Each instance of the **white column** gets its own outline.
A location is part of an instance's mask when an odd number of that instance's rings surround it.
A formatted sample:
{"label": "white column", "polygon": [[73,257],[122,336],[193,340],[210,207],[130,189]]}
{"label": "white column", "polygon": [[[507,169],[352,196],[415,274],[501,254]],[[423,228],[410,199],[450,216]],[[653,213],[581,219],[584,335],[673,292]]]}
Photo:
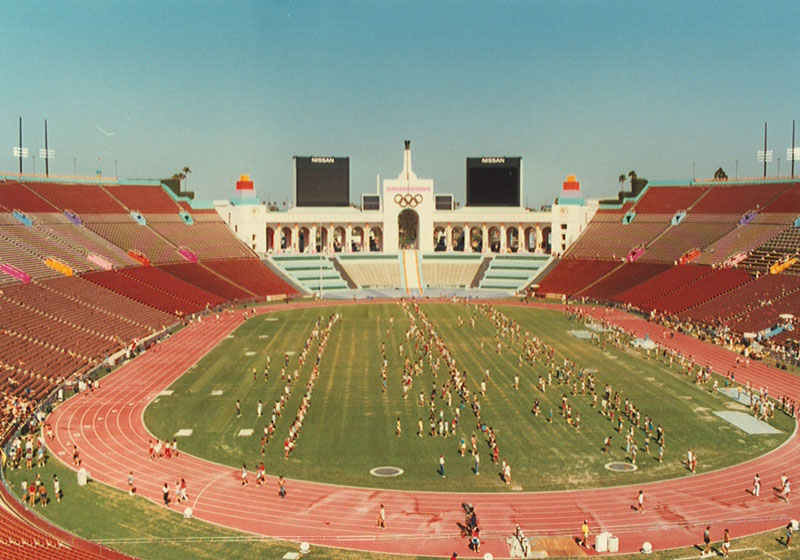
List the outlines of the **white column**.
{"label": "white column", "polygon": [[351,236],[352,228],[352,224],[347,224],[345,231],[345,250],[344,252],[348,253],[352,253],[352,240]]}
{"label": "white column", "polygon": [[500,246],[499,253],[505,253],[507,249],[506,229],[503,223],[500,226]]}
{"label": "white column", "polygon": [[365,224],[363,228],[364,235],[363,240],[363,245],[362,250],[365,252],[370,252],[370,241],[369,243],[370,235],[369,237],[370,232],[370,228],[369,224]]}
{"label": "white column", "polygon": [[316,249],[316,244],[317,228],[316,224],[315,224],[311,226],[310,231],[310,238],[311,248],[310,252],[313,254],[317,253]]}
{"label": "white column", "polygon": [[523,226],[520,222],[517,226],[518,236],[518,247],[517,251],[520,253],[527,250],[527,242],[524,231]]}
{"label": "white column", "polygon": [[535,252],[540,253],[544,251],[543,248],[544,243],[542,230],[540,225],[538,223],[536,226],[536,245]]}
{"label": "white column", "polygon": [[273,231],[273,252],[277,254],[281,253],[281,236],[282,228],[281,224],[277,224]]}
{"label": "white column", "polygon": [[469,226],[465,223],[463,227],[464,229],[464,245],[463,252],[468,253],[474,252],[471,246],[471,232]]}
{"label": "white column", "polygon": [[445,235],[446,243],[445,241],[446,248],[446,252],[452,252],[452,228],[450,223],[447,223],[445,230]]}
{"label": "white column", "polygon": [[330,223],[327,234],[327,240],[328,254],[333,256],[335,252],[334,249],[334,224]]}
{"label": "white column", "polygon": [[490,252],[488,240],[488,228],[484,223],[482,226],[482,253],[486,253]]}

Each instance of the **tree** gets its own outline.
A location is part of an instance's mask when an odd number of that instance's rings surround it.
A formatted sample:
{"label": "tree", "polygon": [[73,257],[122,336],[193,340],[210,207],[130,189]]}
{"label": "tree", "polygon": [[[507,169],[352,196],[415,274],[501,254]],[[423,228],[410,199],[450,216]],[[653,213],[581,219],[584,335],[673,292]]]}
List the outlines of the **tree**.
{"label": "tree", "polygon": [[635,170],[631,170],[630,172],[629,170],[628,177],[630,178],[631,182],[632,185],[634,183],[632,182],[638,178],[638,176]]}
{"label": "tree", "polygon": [[626,180],[626,176],[624,173],[619,175],[618,180],[620,184],[620,191],[624,191],[624,184]]}
{"label": "tree", "polygon": [[187,190],[188,184],[188,175],[192,172],[190,168],[188,166],[184,166],[181,172],[183,180],[184,180],[184,190]]}
{"label": "tree", "polygon": [[720,167],[715,171],[714,175],[714,179],[717,180],[725,180],[729,179],[727,174],[722,167]]}

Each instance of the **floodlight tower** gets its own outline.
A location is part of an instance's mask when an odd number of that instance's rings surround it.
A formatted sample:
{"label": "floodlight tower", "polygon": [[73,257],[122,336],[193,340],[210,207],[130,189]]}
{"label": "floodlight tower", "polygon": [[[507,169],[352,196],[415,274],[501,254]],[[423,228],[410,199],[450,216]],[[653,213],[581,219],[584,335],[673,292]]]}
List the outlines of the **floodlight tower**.
{"label": "floodlight tower", "polygon": [[759,162],[763,162],[763,177],[766,178],[767,174],[767,163],[772,162],[773,156],[773,150],[767,150],[767,124],[765,121],[764,130],[764,150],[759,150],[757,154],[757,159]]}
{"label": "floodlight tower", "polygon": [[20,176],[23,172],[23,166],[22,159],[28,157],[28,149],[22,146],[22,117],[19,117],[19,146],[15,146],[13,150],[14,157],[19,158],[19,170]]}
{"label": "floodlight tower", "polygon": [[786,156],[787,160],[791,161],[791,177],[794,178],[794,162],[800,160],[800,148],[795,146],[795,120],[793,120],[792,144],[791,148],[787,149],[787,154]]}
{"label": "floodlight tower", "polygon": [[40,157],[45,160],[46,170],[46,176],[49,177],[49,160],[54,159],[55,155],[55,151],[48,148],[48,134],[47,121],[45,118],[45,148],[40,150]]}

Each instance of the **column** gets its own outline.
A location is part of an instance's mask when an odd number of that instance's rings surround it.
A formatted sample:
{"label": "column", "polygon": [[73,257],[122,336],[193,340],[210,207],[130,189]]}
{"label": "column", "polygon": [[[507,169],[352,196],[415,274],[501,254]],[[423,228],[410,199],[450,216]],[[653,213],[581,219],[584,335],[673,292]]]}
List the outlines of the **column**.
{"label": "column", "polygon": [[486,253],[490,252],[489,248],[488,237],[488,228],[485,223],[482,226],[482,253]]}
{"label": "column", "polygon": [[535,252],[539,253],[543,252],[543,238],[541,226],[540,224],[536,224],[536,245]]}
{"label": "column", "polygon": [[447,253],[452,252],[452,246],[453,242],[452,237],[452,228],[450,223],[448,223],[445,228],[446,250]]}
{"label": "column", "polygon": [[276,255],[281,253],[281,234],[282,228],[281,224],[277,224],[273,231],[273,251]]}
{"label": "column", "polygon": [[363,252],[370,252],[371,248],[369,238],[370,240],[370,228],[369,224],[365,224],[363,228],[364,233],[363,248]]}
{"label": "column", "polygon": [[518,230],[518,253],[523,253],[521,252],[527,251],[527,240],[525,234],[525,229],[524,231],[523,226],[520,222],[517,226]]}
{"label": "column", "polygon": [[463,226],[464,236],[464,242],[463,253],[469,253],[473,252],[471,244],[471,234],[469,226],[465,223]]}
{"label": "column", "polygon": [[295,223],[292,229],[292,234],[291,253],[297,253],[299,246],[298,237],[299,231],[299,227],[297,223]]}
{"label": "column", "polygon": [[500,226],[500,247],[499,251],[501,254],[506,253],[507,249],[506,229],[503,223]]}
{"label": "column", "polygon": [[351,236],[352,228],[352,224],[347,224],[345,231],[345,246],[344,253],[352,253],[352,241]]}
{"label": "column", "polygon": [[316,224],[315,224],[311,226],[310,231],[310,240],[311,246],[310,244],[311,250],[309,251],[313,254],[317,253],[316,248],[316,244],[317,228]]}

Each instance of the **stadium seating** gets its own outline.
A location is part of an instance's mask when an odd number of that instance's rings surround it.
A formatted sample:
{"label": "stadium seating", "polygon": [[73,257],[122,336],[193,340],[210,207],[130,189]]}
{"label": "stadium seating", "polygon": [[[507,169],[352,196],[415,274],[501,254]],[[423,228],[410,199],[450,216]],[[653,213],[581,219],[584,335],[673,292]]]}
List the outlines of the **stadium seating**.
{"label": "stadium seating", "polygon": [[[647,311],[654,310],[661,313],[674,314],[708,301],[726,292],[734,289],[752,280],[752,278],[747,272],[735,269],[726,269],[711,269],[710,273],[702,275],[691,283],[688,289],[673,290],[657,296],[640,305],[641,309]],[[684,265],[688,267],[697,265]]]}
{"label": "stadium seating", "polygon": [[142,267],[131,267],[120,270],[121,273],[130,277],[159,291],[167,293],[187,302],[198,306],[198,310],[207,307],[212,307],[224,303],[225,299],[217,295],[182,280],[155,267],[144,266]]}
{"label": "stadium seating", "polygon": [[706,248],[701,255],[695,262],[699,264],[720,264],[730,257],[742,252],[747,253],[772,238],[785,229],[785,225],[777,224],[767,224],[752,222],[744,226],[739,226]]}
{"label": "stadium seating", "polygon": [[85,226],[91,231],[127,252],[131,250],[138,251],[147,256],[151,262],[156,263],[183,262],[183,258],[177,253],[177,248],[153,231],[149,226],[137,224],[129,215],[110,214],[94,215],[82,216]]}
{"label": "stadium seating", "polygon": [[638,215],[645,214],[666,214],[671,216],[677,211],[689,209],[695,201],[703,195],[709,188],[705,186],[688,186],[684,187],[676,186],[660,186],[648,188],[640,200],[634,205],[634,209]]}
{"label": "stadium seating", "polygon": [[[769,272],[769,268],[779,260],[800,253],[800,228],[791,226],[785,228],[779,233],[768,241],[751,251],[749,257],[742,262],[740,266],[761,273]],[[786,271],[791,274],[797,273],[792,268]]]}
{"label": "stadium seating", "polygon": [[53,205],[61,210],[68,210],[80,216],[87,214],[127,214],[127,210],[120,205],[101,185],[89,184],[74,184],[31,182],[26,181],[24,186],[48,201]]}
{"label": "stadium seating", "polygon": [[105,187],[106,191],[123,206],[128,210],[135,210],[145,215],[156,214],[172,214],[177,215],[181,209],[166,192],[162,186],[140,185],[114,185]]}
{"label": "stadium seating", "polygon": [[679,316],[712,325],[722,325],[732,318],[738,319],[747,317],[754,311],[765,306],[773,307],[773,303],[800,289],[800,278],[786,275],[765,275],[758,278],[690,310],[682,312]]}
{"label": "stadium seating", "polygon": [[175,263],[177,264],[158,265],[157,268],[184,281],[223,298],[230,301],[246,301],[254,298],[255,294],[239,286],[237,286],[201,264],[197,263]]}
{"label": "stadium seating", "polygon": [[621,262],[611,261],[576,259],[561,259],[539,283],[536,293],[541,296],[549,294],[557,294],[570,296],[579,292],[621,266]]}
{"label": "stadium seating", "polygon": [[788,189],[788,183],[762,183],[760,184],[714,184],[704,196],[693,205],[689,214],[701,215],[706,214],[731,214],[740,217],[750,210],[757,210],[765,207]]}
{"label": "stadium seating", "polygon": [[[56,277],[61,274],[44,264],[43,259],[31,251],[29,247],[23,244],[17,239],[10,235],[9,231],[11,226],[3,226],[0,230],[0,263],[7,263],[17,268],[27,274],[33,279],[38,280]],[[0,274],[0,285],[14,283],[18,281],[14,278],[5,274]]]}
{"label": "stadium seating", "polygon": [[155,232],[176,247],[186,247],[201,259],[240,258],[250,258],[254,256],[253,252],[237,238],[233,234],[228,226],[218,218],[216,221],[204,220],[195,222],[191,225],[187,225],[178,215],[161,215],[148,217],[148,226]]}
{"label": "stadium seating", "polygon": [[307,291],[312,292],[347,289],[348,285],[332,262],[327,256],[318,254],[302,254],[296,255],[286,254],[284,255],[273,255],[268,259],[272,264]]}
{"label": "stadium seating", "polygon": [[793,183],[779,196],[765,207],[762,212],[766,214],[777,213],[786,213],[795,216],[800,215],[800,183]]}
{"label": "stadium seating", "polygon": [[515,292],[522,289],[534,281],[538,274],[548,266],[553,259],[548,255],[507,254],[494,257],[479,284],[480,288],[486,289],[503,290]]}
{"label": "stadium seating", "polygon": [[17,181],[4,180],[0,182],[0,206],[7,211],[18,210],[25,212],[57,212],[58,210],[46,201]]}
{"label": "stadium seating", "polygon": [[193,313],[203,308],[201,305],[184,299],[177,295],[156,289],[149,285],[119,271],[102,271],[89,273],[83,276],[87,280],[132,299],[168,313],[179,314]]}
{"label": "stadium seating", "polygon": [[483,259],[482,254],[433,253],[421,255],[421,262],[422,276],[427,287],[444,288],[461,288],[470,286],[480,267]]}
{"label": "stadium seating", "polygon": [[222,259],[218,260],[205,260],[203,264],[236,285],[241,287],[260,296],[292,296],[297,295],[297,291],[276,274],[263,265],[258,259]]}
{"label": "stadium seating", "polygon": [[611,300],[641,308],[645,303],[663,294],[678,290],[713,271],[711,267],[692,265],[673,266],[651,278],[613,296]]}
{"label": "stadium seating", "polygon": [[683,254],[692,249],[703,249],[716,241],[731,231],[736,227],[740,215],[705,216],[690,213],[680,224],[673,226],[646,248],[646,252],[638,259],[643,262],[675,263]]}
{"label": "stadium seating", "polygon": [[587,297],[601,301],[608,300],[617,294],[631,288],[668,269],[671,265],[657,263],[630,262],[618,268],[597,282],[575,294],[579,297]]}
{"label": "stadium seating", "polygon": [[401,288],[402,264],[399,255],[385,254],[357,254],[337,254],[337,259],[356,284],[362,288]]}
{"label": "stadium seating", "polygon": [[566,250],[563,257],[589,259],[607,259],[620,260],[627,256],[630,251],[640,246],[649,244],[669,227],[669,216],[665,216],[663,222],[649,222],[636,220],[632,223],[626,225],[622,224],[620,215],[619,220],[611,222],[593,220],[584,231],[577,241]]}

